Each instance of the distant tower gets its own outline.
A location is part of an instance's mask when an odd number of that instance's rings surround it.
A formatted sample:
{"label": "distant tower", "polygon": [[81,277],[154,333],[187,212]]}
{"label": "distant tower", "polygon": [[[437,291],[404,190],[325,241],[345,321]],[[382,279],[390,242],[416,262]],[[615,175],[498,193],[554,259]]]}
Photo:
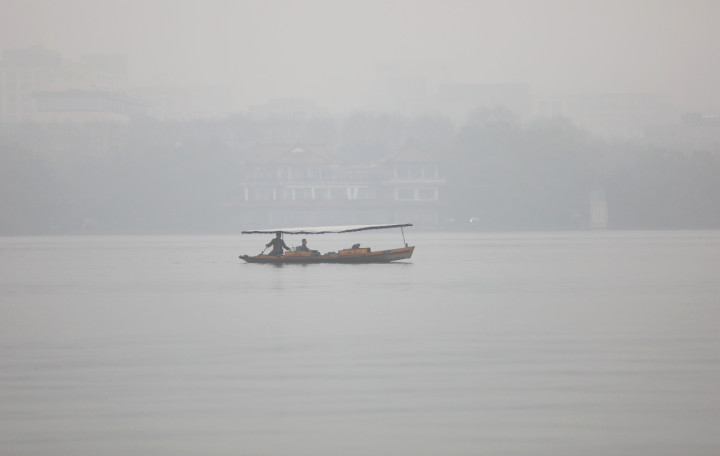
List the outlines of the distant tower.
{"label": "distant tower", "polygon": [[608,210],[604,190],[596,190],[591,193],[590,206],[590,227],[594,229],[606,229],[608,222]]}

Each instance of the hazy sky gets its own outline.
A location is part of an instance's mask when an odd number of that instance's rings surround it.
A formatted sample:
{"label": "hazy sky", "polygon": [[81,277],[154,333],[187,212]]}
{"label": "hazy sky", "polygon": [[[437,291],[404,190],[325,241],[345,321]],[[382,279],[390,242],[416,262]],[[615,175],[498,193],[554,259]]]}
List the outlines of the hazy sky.
{"label": "hazy sky", "polygon": [[720,1],[367,1],[313,1],[47,0],[0,0],[0,47],[5,48],[40,44],[73,58],[86,53],[123,53],[129,56],[131,78],[178,83],[224,84],[234,89],[236,107],[263,102],[270,97],[308,97],[334,110],[365,104],[374,92],[377,63],[391,61],[433,61],[445,63],[454,82],[472,83],[525,82],[535,89],[581,92],[616,91],[666,91],[685,109],[718,110],[720,98]]}

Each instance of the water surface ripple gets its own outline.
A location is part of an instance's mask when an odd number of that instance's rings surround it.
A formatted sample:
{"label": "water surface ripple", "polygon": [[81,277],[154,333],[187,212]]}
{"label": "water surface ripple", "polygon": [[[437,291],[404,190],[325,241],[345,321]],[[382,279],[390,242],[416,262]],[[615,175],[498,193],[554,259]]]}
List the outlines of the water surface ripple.
{"label": "water surface ripple", "polygon": [[[267,239],[249,236],[207,237],[72,237],[0,238],[0,455],[480,455],[718,455],[720,446],[720,232],[602,232],[515,234],[408,233],[408,241],[417,247],[414,258],[404,264],[277,266],[248,265],[237,259],[239,253],[256,253]],[[390,234],[374,234],[362,244],[384,249],[399,242]],[[325,252],[359,240],[352,237],[310,242]]]}

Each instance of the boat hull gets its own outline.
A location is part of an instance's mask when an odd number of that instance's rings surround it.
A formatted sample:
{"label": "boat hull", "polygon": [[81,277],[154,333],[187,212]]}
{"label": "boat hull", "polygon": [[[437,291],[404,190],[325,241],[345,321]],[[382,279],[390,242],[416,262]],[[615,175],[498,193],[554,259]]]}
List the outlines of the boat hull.
{"label": "boat hull", "polygon": [[301,257],[266,255],[259,255],[255,256],[241,255],[239,258],[249,263],[276,264],[302,264],[325,263],[343,263],[347,264],[370,263],[384,263],[411,258],[415,246],[403,248],[379,251],[356,255],[321,256]]}

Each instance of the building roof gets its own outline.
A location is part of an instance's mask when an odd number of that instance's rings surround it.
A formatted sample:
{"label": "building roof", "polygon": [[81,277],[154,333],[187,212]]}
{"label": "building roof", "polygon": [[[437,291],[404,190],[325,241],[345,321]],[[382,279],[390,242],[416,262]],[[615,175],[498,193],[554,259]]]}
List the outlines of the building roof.
{"label": "building roof", "polygon": [[256,154],[241,163],[244,164],[327,164],[338,163],[341,161],[329,153],[325,145],[273,144],[261,144],[256,147]]}
{"label": "building roof", "polygon": [[443,161],[443,159],[419,147],[412,143],[407,143],[397,151],[389,156],[379,160],[379,163],[396,163],[419,162],[436,162]]}
{"label": "building roof", "polygon": [[38,100],[37,112],[114,112],[130,114],[144,113],[149,104],[143,100],[129,96],[122,92],[109,92],[78,90],[73,89],[62,91],[45,91],[33,93],[33,97]]}

